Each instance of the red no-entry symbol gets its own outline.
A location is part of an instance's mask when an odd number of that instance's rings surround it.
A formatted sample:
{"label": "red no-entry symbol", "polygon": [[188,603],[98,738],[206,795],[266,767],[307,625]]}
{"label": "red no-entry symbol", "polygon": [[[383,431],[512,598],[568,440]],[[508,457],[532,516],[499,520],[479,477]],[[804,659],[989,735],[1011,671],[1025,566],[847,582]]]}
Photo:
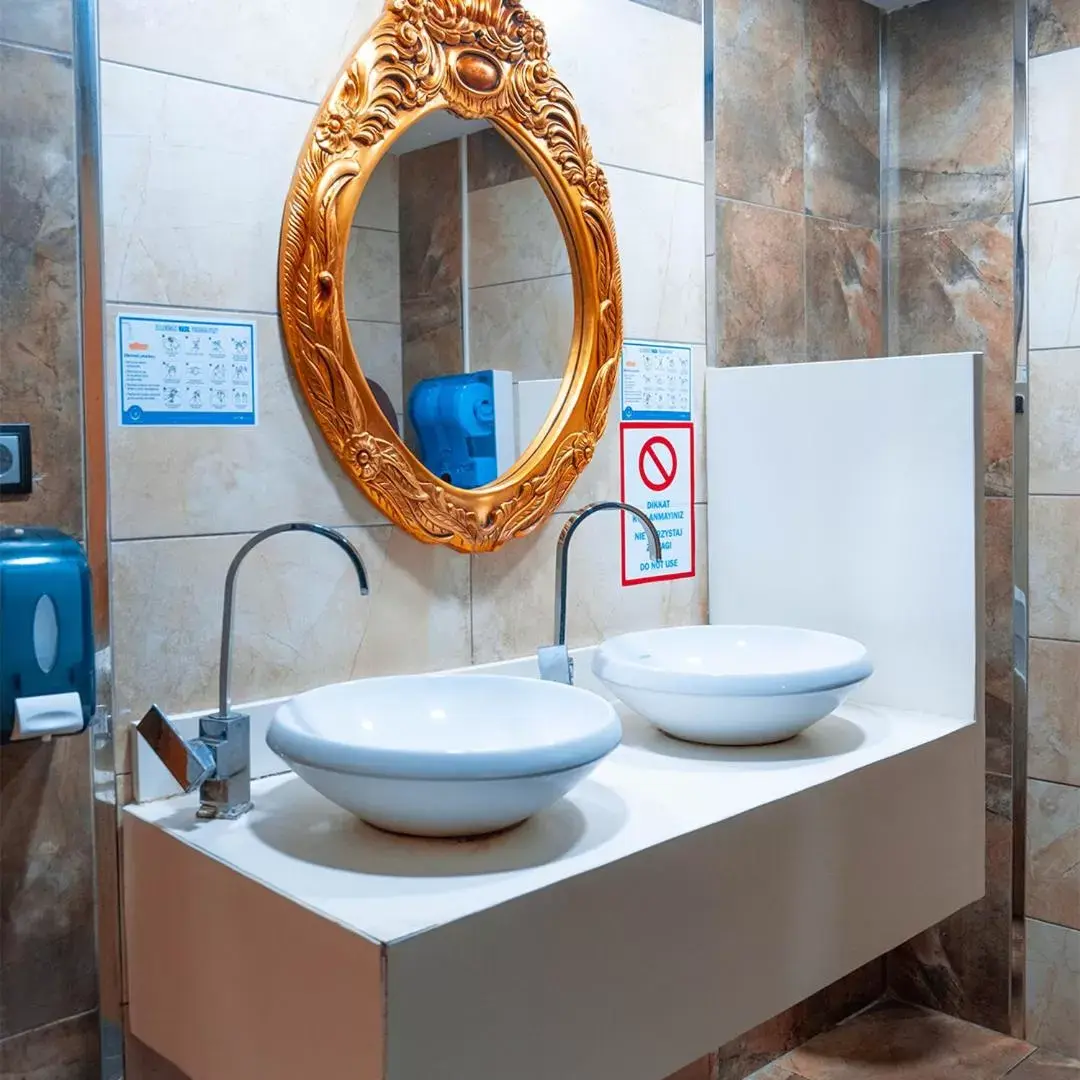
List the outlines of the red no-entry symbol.
{"label": "red no-entry symbol", "polygon": [[672,485],[675,479],[678,467],[676,451],[672,443],[666,438],[659,436],[653,436],[646,441],[639,455],[639,473],[644,484],[653,492],[662,492]]}

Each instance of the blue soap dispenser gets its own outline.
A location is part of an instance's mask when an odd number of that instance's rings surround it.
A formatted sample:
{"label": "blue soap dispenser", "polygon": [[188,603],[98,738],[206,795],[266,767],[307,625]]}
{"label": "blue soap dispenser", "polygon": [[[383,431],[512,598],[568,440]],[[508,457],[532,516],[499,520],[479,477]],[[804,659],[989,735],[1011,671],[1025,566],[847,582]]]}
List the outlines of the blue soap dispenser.
{"label": "blue soap dispenser", "polygon": [[81,732],[88,724],[95,709],[95,661],[90,570],[82,546],[70,536],[53,529],[33,527],[0,527],[0,743]]}

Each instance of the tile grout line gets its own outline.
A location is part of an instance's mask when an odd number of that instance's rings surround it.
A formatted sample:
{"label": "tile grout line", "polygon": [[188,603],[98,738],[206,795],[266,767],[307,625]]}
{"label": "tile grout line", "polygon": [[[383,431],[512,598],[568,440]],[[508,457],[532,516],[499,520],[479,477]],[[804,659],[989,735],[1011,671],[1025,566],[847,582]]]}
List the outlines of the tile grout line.
{"label": "tile grout line", "polygon": [[22,1031],[9,1033],[0,1039],[0,1047],[15,1041],[66,1025],[89,1016],[94,1016],[99,1012],[97,1008],[83,1010],[51,1021],[47,1023],[28,1028]]}
{"label": "tile grout line", "polygon": [[73,56],[72,52],[46,46],[0,38],[0,48],[7,48],[17,51],[47,56],[66,61],[70,68],[73,64]]}

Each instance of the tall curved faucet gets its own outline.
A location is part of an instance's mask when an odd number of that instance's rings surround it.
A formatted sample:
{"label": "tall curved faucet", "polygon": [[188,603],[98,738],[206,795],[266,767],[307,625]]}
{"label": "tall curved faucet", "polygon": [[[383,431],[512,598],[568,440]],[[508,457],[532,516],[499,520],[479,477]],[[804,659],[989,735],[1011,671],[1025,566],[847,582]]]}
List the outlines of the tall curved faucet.
{"label": "tall curved faucet", "polygon": [[555,590],[554,644],[538,649],[538,661],[542,678],[569,684],[573,683],[573,662],[566,645],[567,593],[567,573],[570,542],[575,532],[586,519],[599,511],[618,510],[633,514],[643,525],[652,561],[659,561],[663,552],[659,532],[643,510],[628,503],[617,501],[605,501],[587,505],[572,515],[562,530],[557,544]]}
{"label": "tall curved faucet", "polygon": [[246,542],[231,561],[225,580],[220,656],[218,712],[200,718],[198,738],[186,741],[157,706],[152,706],[136,727],[186,793],[200,787],[201,805],[197,815],[201,818],[237,818],[252,808],[250,793],[250,716],[232,711],[229,694],[236,580],[239,569],[248,554],[266,539],[285,532],[304,531],[324,537],[339,546],[348,556],[356,571],[362,596],[369,593],[367,577],[360,555],[344,535],[325,526],[304,522],[290,522],[265,529]]}

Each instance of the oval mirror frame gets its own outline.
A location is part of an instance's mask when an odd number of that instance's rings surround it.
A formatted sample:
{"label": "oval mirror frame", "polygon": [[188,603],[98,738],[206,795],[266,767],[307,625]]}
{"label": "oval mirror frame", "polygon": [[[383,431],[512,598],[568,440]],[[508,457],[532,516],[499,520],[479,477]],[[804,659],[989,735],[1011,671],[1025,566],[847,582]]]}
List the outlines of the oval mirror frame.
{"label": "oval mirror frame", "polygon": [[[279,260],[280,305],[286,343],[301,387],[327,442],[353,481],[386,516],[418,539],[469,553],[494,551],[509,540],[529,533],[554,512],[592,456],[604,431],[618,373],[622,339],[621,279],[607,180],[596,162],[572,95],[550,66],[544,27],[516,0],[387,0],[383,14],[350,58],[321,106],[300,157],[286,203]],[[575,296],[574,330],[566,372],[545,426],[511,469],[492,483],[472,491],[454,487],[430,473],[410,452],[384,416],[366,380],[349,334],[344,293],[346,247],[355,211],[368,180],[396,137],[425,115],[444,108],[464,119],[488,119],[522,154],[550,197],[568,246]]]}

